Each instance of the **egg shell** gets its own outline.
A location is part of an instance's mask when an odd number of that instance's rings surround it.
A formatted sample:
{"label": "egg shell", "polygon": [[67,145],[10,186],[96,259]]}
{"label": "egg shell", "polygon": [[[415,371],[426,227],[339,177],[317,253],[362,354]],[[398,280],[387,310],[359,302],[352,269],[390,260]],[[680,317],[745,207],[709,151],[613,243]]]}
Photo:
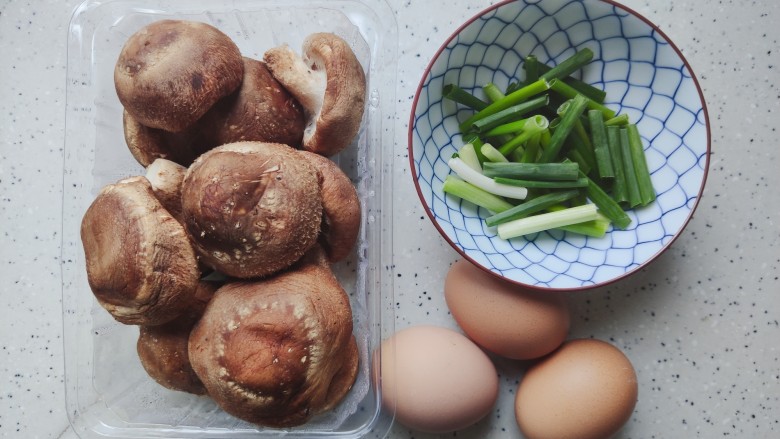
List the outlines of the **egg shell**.
{"label": "egg shell", "polygon": [[528,439],[606,439],[615,434],[629,419],[637,402],[638,390],[636,373],[628,358],[617,348],[608,343],[593,339],[579,339],[566,342],[556,351],[529,368],[519,385],[515,401],[515,412],[519,428]]}
{"label": "egg shell", "polygon": [[[485,353],[464,335],[449,329],[432,326],[415,326],[398,332],[381,344],[381,383],[382,404],[391,413],[395,411],[396,420],[411,429],[428,433],[444,433],[468,427],[483,418],[492,410],[498,395],[498,376],[494,365]],[[378,364],[375,357],[374,368]]]}
{"label": "egg shell", "polygon": [[570,325],[570,313],[565,296],[560,293],[541,293],[503,281],[483,271],[466,260],[458,260],[449,270],[445,280],[445,296],[446,302],[454,318],[469,338],[487,350],[506,358],[523,360],[536,358],[546,355],[561,345],[567,336]]}

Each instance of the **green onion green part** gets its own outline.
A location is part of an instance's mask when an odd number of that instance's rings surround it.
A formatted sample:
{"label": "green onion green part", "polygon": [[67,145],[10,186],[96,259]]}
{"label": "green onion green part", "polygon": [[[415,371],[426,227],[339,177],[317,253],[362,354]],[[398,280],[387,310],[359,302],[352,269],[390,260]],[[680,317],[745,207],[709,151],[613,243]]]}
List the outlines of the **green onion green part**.
{"label": "green onion green part", "polygon": [[493,83],[488,83],[483,86],[483,91],[490,102],[492,103],[504,98],[505,94]]}
{"label": "green onion green part", "polygon": [[505,96],[504,98],[489,105],[469,118],[460,125],[461,132],[466,132],[475,122],[500,111],[516,105],[534,96],[549,90],[549,84],[545,80],[540,80],[525,86]]}
{"label": "green onion green part", "polygon": [[448,84],[444,86],[442,91],[443,97],[451,100],[474,109],[478,111],[486,108],[489,104],[462,89],[458,86],[454,84]]}
{"label": "green onion green part", "polygon": [[609,119],[604,122],[605,126],[623,126],[629,124],[629,117],[627,113],[623,113],[615,116]]}
{"label": "green onion green part", "polygon": [[[590,199],[598,208],[601,214],[609,218],[616,227],[622,229],[626,229],[631,223],[631,219],[620,206],[617,202],[616,202],[597,184],[592,180],[588,178],[588,185],[586,188],[587,194]],[[580,177],[586,177],[582,172]]]}
{"label": "green onion green part", "polygon": [[579,179],[579,166],[575,163],[570,162],[566,163],[518,163],[514,162],[502,163],[497,163],[485,162],[483,172],[486,177],[502,177],[520,179],[553,181],[568,180],[570,181]]}
{"label": "green onion green part", "polygon": [[623,163],[623,168],[625,175],[625,179],[628,198],[628,203],[631,208],[637,207],[642,204],[642,199],[641,195],[635,169],[633,164],[629,137],[627,128],[620,128],[620,144]]}
{"label": "green onion green part", "polygon": [[589,121],[593,147],[599,176],[602,178],[614,178],[615,174],[612,165],[605,124],[603,120],[603,115],[597,110],[588,110],[588,121]]}
{"label": "green onion green part", "polygon": [[587,99],[587,105],[589,109],[595,109],[601,111],[603,114],[605,119],[610,119],[615,117],[616,113],[601,103],[588,98],[583,95],[563,81],[556,79],[550,80],[550,89],[554,91],[565,98],[572,99],[577,95],[581,95]]}
{"label": "green onion green part", "polygon": [[635,124],[629,124],[627,127],[628,138],[632,161],[639,190],[643,207],[644,206],[655,200],[656,194],[653,187],[642,143],[641,137]]}
{"label": "green onion green part", "polygon": [[575,180],[538,180],[518,179],[502,177],[494,177],[494,180],[498,183],[528,188],[541,189],[553,189],[578,188],[587,187],[588,183],[587,178],[579,178]]}
{"label": "green onion green part", "polygon": [[585,47],[584,49],[578,51],[573,55],[539,76],[542,79],[549,81],[553,79],[562,79],[570,75],[584,66],[593,59],[593,51]]}
{"label": "green onion green part", "polygon": [[546,163],[555,161],[560,152],[565,140],[571,132],[574,127],[575,123],[583,112],[589,100],[582,95],[578,94],[573,98],[570,105],[562,117],[560,123],[552,135],[549,146],[542,152],[539,162]]}
{"label": "green onion green part", "polygon": [[623,160],[622,155],[622,151],[620,143],[620,127],[613,125],[606,127],[608,144],[614,175],[612,187],[612,198],[619,203],[628,203],[628,196]]}

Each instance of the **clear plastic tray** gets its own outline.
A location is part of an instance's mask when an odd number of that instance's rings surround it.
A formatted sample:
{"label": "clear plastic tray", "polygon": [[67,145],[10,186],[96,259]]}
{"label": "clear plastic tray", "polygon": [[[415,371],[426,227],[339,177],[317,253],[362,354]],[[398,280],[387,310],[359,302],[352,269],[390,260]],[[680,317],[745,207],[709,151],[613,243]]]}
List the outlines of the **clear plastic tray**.
{"label": "clear plastic tray", "polygon": [[[383,437],[392,417],[381,410],[379,380],[371,377],[369,357],[393,331],[392,278],[386,267],[392,267],[391,185],[392,181],[392,124],[382,125],[394,112],[397,30],[393,15],[383,0],[330,1],[326,0],[141,1],[137,0],[100,1],[88,0],[76,8],[68,30],[67,106],[63,192],[62,268],[66,402],[67,413],[76,433],[83,438],[102,437],[238,438],[279,436],[294,437],[363,437],[371,433]],[[361,355],[361,368],[353,389],[336,409],[313,419],[303,426],[285,430],[261,428],[226,415],[208,398],[167,390],[148,378],[136,355],[137,327],[118,324],[95,300],[87,284],[84,256],[79,235],[81,218],[101,187],[121,178],[144,173],[125,146],[122,128],[122,109],[113,87],[113,68],[122,45],[131,34],[144,25],[166,17],[203,21],[214,25],[233,38],[245,56],[261,59],[266,49],[285,43],[299,51],[304,37],[313,32],[333,32],[348,40],[368,75],[368,96],[364,120],[358,139],[335,159],[356,184],[364,213],[359,243],[352,257],[333,268],[352,301],[355,331]]]}

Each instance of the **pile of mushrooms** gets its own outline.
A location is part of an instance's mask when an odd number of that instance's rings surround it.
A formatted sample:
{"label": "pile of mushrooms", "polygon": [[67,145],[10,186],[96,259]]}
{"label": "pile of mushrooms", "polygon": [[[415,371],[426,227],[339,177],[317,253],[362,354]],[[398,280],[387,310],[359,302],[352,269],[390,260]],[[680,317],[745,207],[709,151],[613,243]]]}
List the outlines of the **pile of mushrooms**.
{"label": "pile of mushrooms", "polygon": [[329,266],[348,257],[356,244],[361,220],[359,197],[349,177],[329,158],[350,145],[360,129],[365,99],[365,74],[349,45],[335,34],[317,33],[305,38],[301,57],[286,45],[267,51],[263,61],[243,57],[233,40],[213,26],[195,21],[163,20],[149,24],[130,37],[118,57],[114,77],[117,94],[124,108],[123,123],[127,147],[146,172],[105,186],[84,214],[81,229],[89,285],[99,304],[121,323],[140,326],[137,350],[143,368],[160,384],[170,389],[208,395],[228,413],[250,422],[271,427],[293,427],[336,405],[352,387],[359,367],[350,300]]}

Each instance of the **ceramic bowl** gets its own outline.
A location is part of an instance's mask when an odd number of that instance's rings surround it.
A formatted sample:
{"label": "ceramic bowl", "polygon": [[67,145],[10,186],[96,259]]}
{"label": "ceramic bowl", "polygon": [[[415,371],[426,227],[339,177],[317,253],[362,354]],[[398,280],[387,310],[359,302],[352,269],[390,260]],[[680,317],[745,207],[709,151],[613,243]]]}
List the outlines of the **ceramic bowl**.
{"label": "ceramic bowl", "polygon": [[[710,135],[705,100],[691,68],[679,49],[654,23],[616,2],[596,0],[524,0],[504,2],[491,6],[462,25],[442,44],[425,71],[414,98],[409,127],[409,153],[413,179],[424,208],[440,233],[462,256],[483,269],[516,284],[544,290],[582,290],[604,285],[631,275],[655,259],[676,240],[692,216],[705,185],[710,153]],[[473,111],[441,97],[443,85],[452,83],[481,97],[481,86],[491,81],[503,89],[512,81],[524,79],[523,58],[530,54],[552,66],[585,47],[594,51],[593,61],[579,72],[581,79],[607,92],[605,104],[619,113],[625,113],[638,125],[657,198],[648,206],[628,211],[632,224],[624,230],[610,228],[604,237],[594,238],[554,230],[503,241],[484,221],[489,212],[442,192],[443,181],[450,172],[446,162],[463,143],[457,125]]]}

